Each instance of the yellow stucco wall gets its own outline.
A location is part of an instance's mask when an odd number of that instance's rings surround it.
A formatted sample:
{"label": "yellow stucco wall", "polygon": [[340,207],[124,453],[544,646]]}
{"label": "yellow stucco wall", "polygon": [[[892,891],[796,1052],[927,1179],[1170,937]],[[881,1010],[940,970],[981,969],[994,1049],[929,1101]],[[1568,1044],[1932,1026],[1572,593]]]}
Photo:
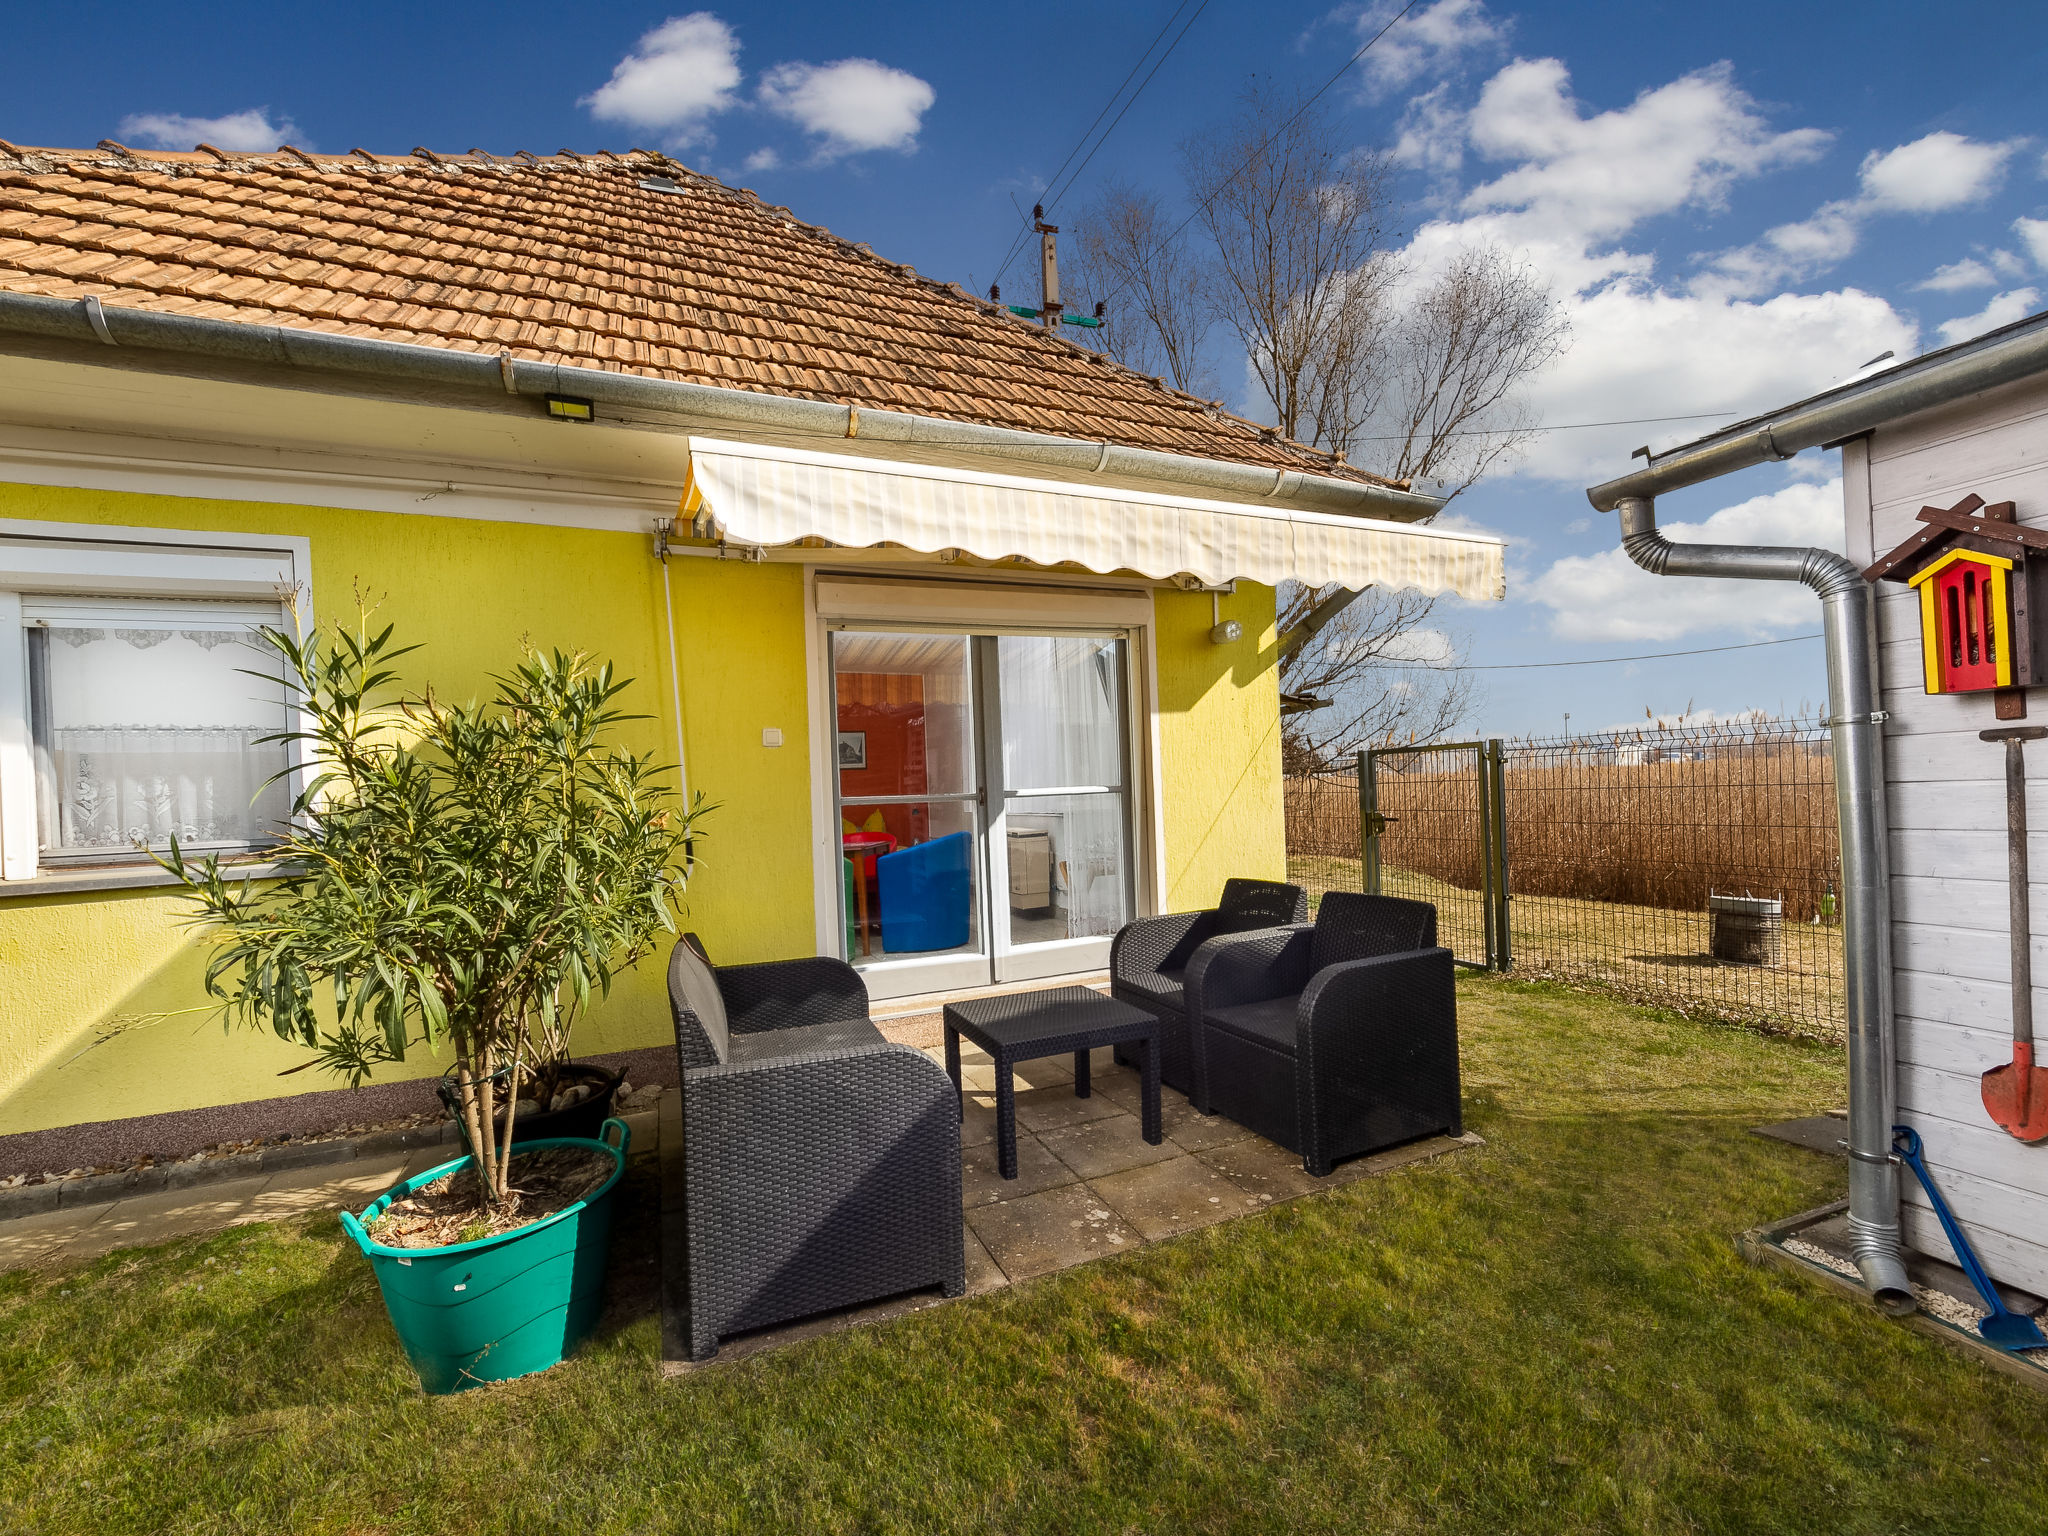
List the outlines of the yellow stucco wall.
{"label": "yellow stucco wall", "polygon": [[[0,484],[0,518],[297,535],[310,540],[314,608],[323,620],[347,615],[361,589],[420,651],[407,660],[408,680],[457,698],[481,694],[527,639],[542,646],[580,647],[611,659],[636,683],[625,702],[652,718],[627,728],[628,743],[674,756],[662,575],[643,536],[461,519]],[[180,923],[187,904],[162,889],[5,899],[0,915],[0,1134],[311,1091],[335,1085],[315,1072],[277,1076],[306,1058],[270,1036],[220,1026],[203,1008],[200,938]],[[738,962],[814,952],[802,568],[678,557],[669,564],[690,786],[716,803],[684,920],[720,960]],[[1282,876],[1284,864],[1272,589],[1241,584],[1222,612],[1244,624],[1245,639],[1228,647],[1211,644],[1209,597],[1161,592],[1154,607],[1166,910],[1210,905],[1228,875]],[[659,960],[644,962],[589,1019],[576,1045],[583,1054],[666,1044],[670,1038]],[[432,1075],[444,1064],[422,1056],[382,1075]],[[109,1025],[166,1012],[165,1021],[109,1033]],[[764,746],[763,730],[779,729],[784,745]]]}
{"label": "yellow stucco wall", "polygon": [[1155,596],[1161,797],[1165,876],[1162,910],[1187,910],[1212,906],[1229,876],[1285,879],[1286,865],[1279,728],[1274,589],[1240,581],[1234,594],[1221,598],[1221,617],[1241,623],[1244,637],[1230,646],[1211,643],[1211,599],[1207,594],[1160,591]]}
{"label": "yellow stucco wall", "polygon": [[[626,743],[674,756],[660,570],[644,536],[493,522],[0,484],[0,518],[299,535],[310,540],[314,607],[323,620],[349,614],[359,587],[420,651],[405,661],[409,678],[457,698],[487,693],[489,675],[515,659],[522,639],[610,657],[636,683],[624,702],[654,718],[625,728]],[[268,1037],[188,1013],[95,1043],[112,1021],[203,1005],[199,941],[178,922],[186,904],[162,890],[4,900],[0,912],[0,1134],[333,1087],[316,1072],[278,1078],[304,1055]],[[722,807],[707,821],[704,863],[684,917],[720,958],[739,962],[812,951],[801,570],[679,558],[671,563],[690,782]],[[628,975],[578,1036],[586,1054],[666,1043],[670,1036],[659,961],[650,960]],[[392,1078],[436,1073],[445,1064],[422,1057],[387,1072]],[[786,746],[762,748],[761,727],[781,726]]]}

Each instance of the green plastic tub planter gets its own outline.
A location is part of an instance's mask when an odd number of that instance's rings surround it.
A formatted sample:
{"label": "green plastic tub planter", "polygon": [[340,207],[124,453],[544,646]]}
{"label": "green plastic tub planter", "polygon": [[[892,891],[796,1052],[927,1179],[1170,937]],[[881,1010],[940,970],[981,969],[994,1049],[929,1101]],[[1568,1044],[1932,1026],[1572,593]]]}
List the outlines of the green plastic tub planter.
{"label": "green plastic tub planter", "polygon": [[423,1249],[397,1249],[377,1243],[365,1230],[393,1202],[471,1163],[467,1156],[429,1169],[388,1190],[359,1215],[342,1211],[342,1226],[372,1264],[392,1322],[426,1393],[448,1394],[549,1369],[588,1334],[602,1310],[614,1191],[624,1167],[631,1131],[617,1118],[605,1121],[598,1140],[563,1138],[517,1144],[522,1153],[558,1147],[607,1152],[615,1161],[611,1175],[587,1198],[533,1224],[481,1240]]}

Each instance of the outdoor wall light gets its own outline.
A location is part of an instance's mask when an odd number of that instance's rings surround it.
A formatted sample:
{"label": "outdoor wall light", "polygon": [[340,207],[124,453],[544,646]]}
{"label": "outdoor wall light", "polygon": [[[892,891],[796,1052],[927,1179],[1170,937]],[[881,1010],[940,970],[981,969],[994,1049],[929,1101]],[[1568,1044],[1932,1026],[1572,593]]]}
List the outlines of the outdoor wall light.
{"label": "outdoor wall light", "polygon": [[1223,621],[1220,616],[1220,591],[1212,589],[1212,618],[1215,622],[1208,634],[1213,644],[1228,645],[1241,640],[1243,631],[1241,624],[1234,620]]}
{"label": "outdoor wall light", "polygon": [[590,399],[549,394],[545,397],[550,417],[562,420],[587,423],[594,421],[594,403]]}

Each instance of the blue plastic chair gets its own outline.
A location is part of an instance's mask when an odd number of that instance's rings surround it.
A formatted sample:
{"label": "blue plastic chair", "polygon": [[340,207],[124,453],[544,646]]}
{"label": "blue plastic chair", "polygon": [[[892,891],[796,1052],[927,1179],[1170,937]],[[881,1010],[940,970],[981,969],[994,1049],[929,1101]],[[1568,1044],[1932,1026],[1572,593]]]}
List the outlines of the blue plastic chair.
{"label": "blue plastic chair", "polygon": [[971,836],[960,832],[880,856],[875,863],[878,879],[883,951],[890,953],[924,952],[962,947],[969,942],[971,910]]}

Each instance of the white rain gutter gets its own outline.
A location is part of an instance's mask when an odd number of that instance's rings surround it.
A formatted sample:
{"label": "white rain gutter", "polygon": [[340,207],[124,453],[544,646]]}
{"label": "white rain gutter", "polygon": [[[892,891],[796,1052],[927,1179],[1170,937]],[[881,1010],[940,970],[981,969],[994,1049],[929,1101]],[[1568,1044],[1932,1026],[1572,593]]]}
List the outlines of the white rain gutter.
{"label": "white rain gutter", "polygon": [[494,396],[573,396],[616,408],[636,409],[844,442],[849,439],[981,453],[1096,477],[1122,477],[1264,503],[1403,522],[1425,521],[1441,510],[1443,499],[1374,483],[886,410],[517,359],[506,353],[475,352],[100,304],[97,298],[74,300],[0,292],[0,331],[87,344],[183,353],[239,363],[387,379]]}
{"label": "white rain gutter", "polygon": [[1837,803],[1843,866],[1849,1073],[1849,1227],[1853,1255],[1868,1291],[1882,1310],[1899,1316],[1917,1306],[1901,1258],[1898,1167],[1891,1141],[1896,1108],[1891,983],[1891,910],[1873,599],[1858,567],[1826,549],[1675,544],[1656,528],[1655,496],[1765,462],[1788,459],[1805,448],[1834,445],[1905,416],[2048,370],[2048,316],[2040,316],[1714,434],[1654,458],[1639,470],[1587,490],[1596,510],[1620,512],[1622,546],[1635,563],[1654,574],[1801,582],[1822,600]]}

